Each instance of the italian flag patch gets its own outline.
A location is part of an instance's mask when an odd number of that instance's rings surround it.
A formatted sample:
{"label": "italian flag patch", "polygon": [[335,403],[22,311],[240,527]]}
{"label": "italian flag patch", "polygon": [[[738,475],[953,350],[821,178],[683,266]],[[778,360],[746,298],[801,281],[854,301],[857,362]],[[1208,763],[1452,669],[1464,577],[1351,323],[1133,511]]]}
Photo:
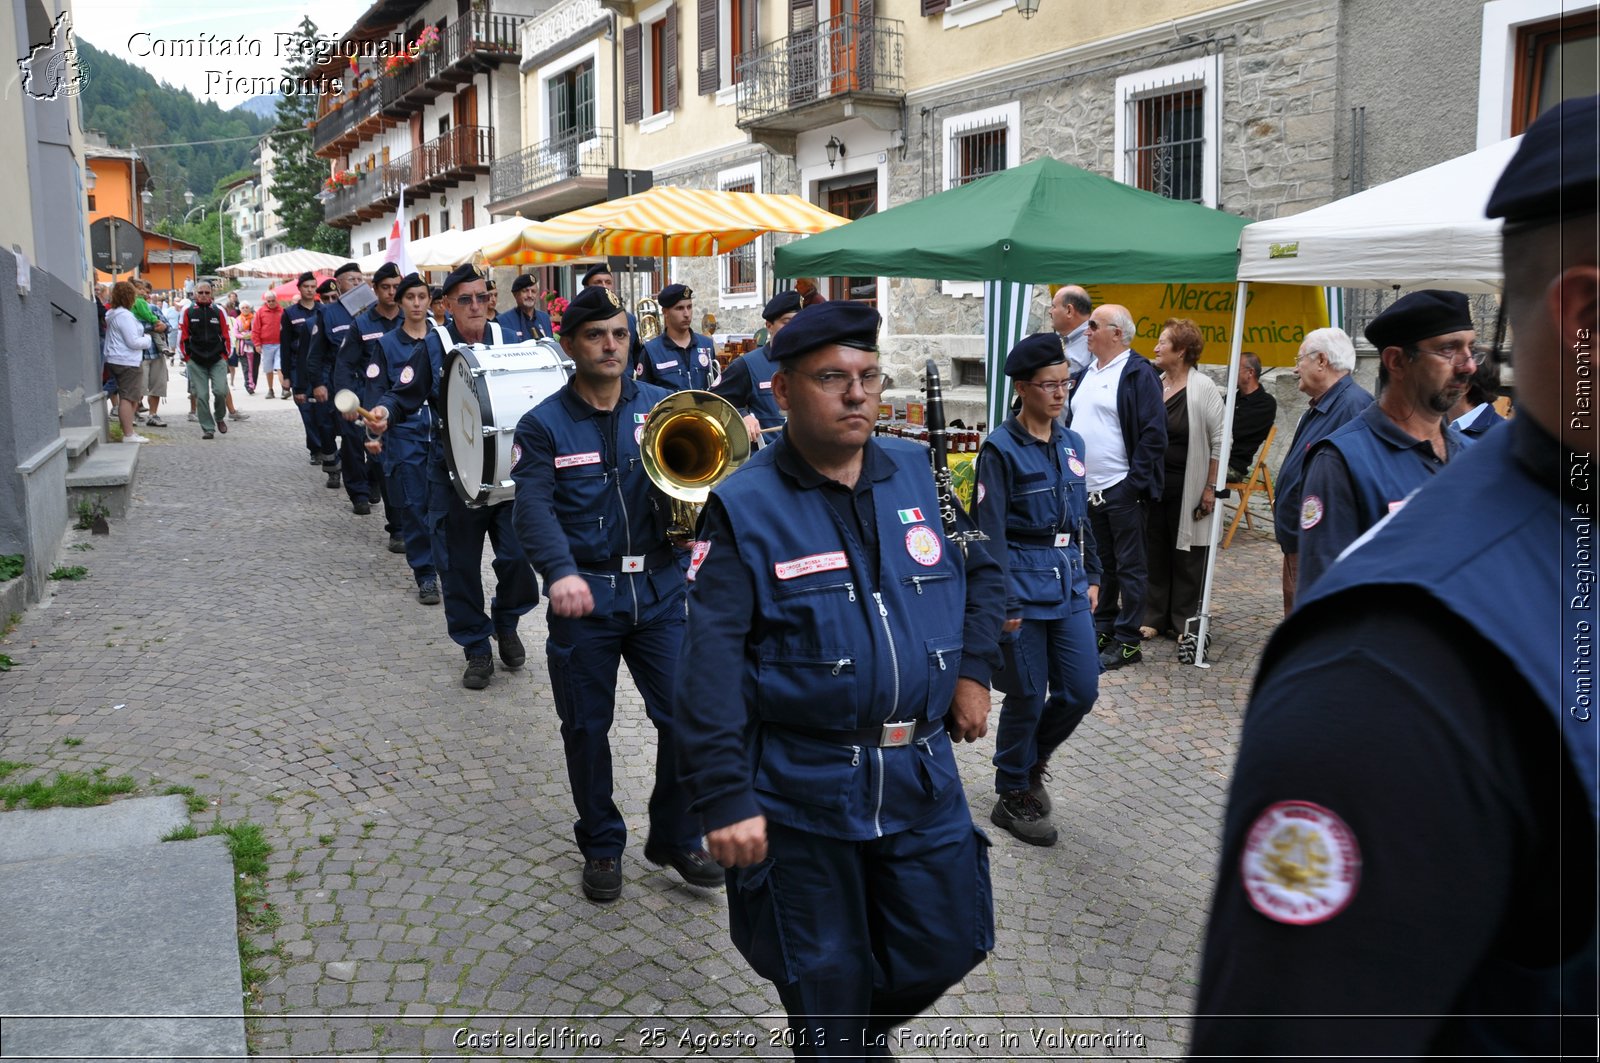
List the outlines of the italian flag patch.
{"label": "italian flag patch", "polygon": [[924,517],[920,508],[900,509],[898,515],[902,524],[911,524],[924,521]]}

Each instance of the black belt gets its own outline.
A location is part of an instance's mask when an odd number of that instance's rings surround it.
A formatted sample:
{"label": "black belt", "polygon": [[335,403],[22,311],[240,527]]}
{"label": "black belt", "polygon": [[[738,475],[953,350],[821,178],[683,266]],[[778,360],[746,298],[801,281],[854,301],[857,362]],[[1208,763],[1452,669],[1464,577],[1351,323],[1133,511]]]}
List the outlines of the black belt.
{"label": "black belt", "polygon": [[908,745],[945,730],[945,718],[935,720],[893,721],[874,726],[849,730],[829,730],[790,726],[766,721],[777,728],[840,745],[892,748]]}
{"label": "black belt", "polygon": [[[578,567],[585,571],[601,573],[615,573],[651,571],[675,560],[675,553],[671,545],[664,545],[650,551],[643,555],[620,555],[591,562],[579,562]],[[630,565],[632,559],[638,559],[638,563]]]}
{"label": "black belt", "polygon": [[[1012,532],[1008,530],[1006,534],[1008,544],[1038,547],[1054,547],[1056,536],[1062,533],[1039,534]],[[1067,545],[1071,545],[1070,540]]]}

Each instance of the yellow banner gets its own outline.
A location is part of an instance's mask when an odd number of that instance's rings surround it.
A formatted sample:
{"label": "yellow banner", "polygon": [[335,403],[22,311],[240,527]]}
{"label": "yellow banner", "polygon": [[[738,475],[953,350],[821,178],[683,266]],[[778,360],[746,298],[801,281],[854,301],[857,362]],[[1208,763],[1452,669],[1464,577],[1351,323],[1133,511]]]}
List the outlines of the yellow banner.
{"label": "yellow banner", "polygon": [[[1136,350],[1149,357],[1163,322],[1172,317],[1192,319],[1198,325],[1205,340],[1202,363],[1226,365],[1231,350],[1237,286],[1185,283],[1136,285],[1083,285],[1095,304],[1111,303],[1126,306],[1134,319],[1137,335]],[[1253,284],[1248,288],[1243,350],[1256,353],[1265,368],[1293,366],[1305,334],[1329,324],[1326,302],[1322,288],[1295,285]]]}

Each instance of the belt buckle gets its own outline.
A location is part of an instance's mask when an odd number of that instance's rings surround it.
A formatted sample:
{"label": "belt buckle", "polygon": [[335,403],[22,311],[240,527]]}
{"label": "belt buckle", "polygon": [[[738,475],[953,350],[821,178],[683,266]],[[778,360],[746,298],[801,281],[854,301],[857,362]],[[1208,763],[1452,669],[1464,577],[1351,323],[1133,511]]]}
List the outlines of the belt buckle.
{"label": "belt buckle", "polygon": [[624,573],[633,573],[645,571],[645,555],[621,555],[621,571]]}
{"label": "belt buckle", "polygon": [[915,733],[916,721],[890,721],[882,725],[879,744],[879,748],[894,748],[907,746],[911,744]]}
{"label": "belt buckle", "polygon": [[1053,545],[1059,548],[1069,547],[1071,542],[1071,537],[1070,533],[1056,533]]}
{"label": "belt buckle", "polygon": [[1104,504],[1105,500],[1103,490],[1089,491],[1087,497],[1088,503],[1092,506],[1098,507]]}

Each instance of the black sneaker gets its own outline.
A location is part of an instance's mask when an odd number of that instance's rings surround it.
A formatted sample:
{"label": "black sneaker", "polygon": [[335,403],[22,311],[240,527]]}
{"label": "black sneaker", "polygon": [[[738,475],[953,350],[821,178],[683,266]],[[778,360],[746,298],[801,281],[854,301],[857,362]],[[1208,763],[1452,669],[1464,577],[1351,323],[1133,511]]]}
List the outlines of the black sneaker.
{"label": "black sneaker", "polygon": [[597,858],[585,861],[582,879],[583,892],[588,899],[598,902],[608,902],[618,898],[622,890],[622,876],[620,868],[620,858]]}
{"label": "black sneaker", "polygon": [[1100,655],[1100,661],[1103,669],[1109,671],[1142,662],[1142,651],[1138,643],[1129,644],[1110,641]]}
{"label": "black sneaker", "polygon": [[322,464],[322,460],[320,454],[311,451],[310,456],[309,465],[316,466]]}
{"label": "black sneaker", "polygon": [[526,662],[526,651],[515,629],[506,629],[497,633],[496,637],[499,644],[499,656],[504,665],[509,669],[518,669]]}
{"label": "black sneaker", "polygon": [[418,587],[418,601],[425,605],[437,605],[441,600],[441,595],[437,579],[427,579]]}
{"label": "black sneaker", "polygon": [[339,471],[333,471],[328,473],[325,486],[330,489],[338,489],[342,487],[341,479],[341,475]]}
{"label": "black sneaker", "polygon": [[1097,652],[1103,652],[1110,641],[1112,637],[1110,632],[1101,631],[1096,634],[1096,646]]}
{"label": "black sneaker", "polygon": [[702,846],[684,850],[659,846],[648,840],[643,853],[647,861],[656,866],[672,866],[688,884],[705,888],[715,888],[724,886],[726,882],[725,871]]}
{"label": "black sneaker", "polygon": [[405,553],[405,544],[402,538],[397,535],[390,535],[387,548],[390,553],[401,554]]}
{"label": "black sneaker", "polygon": [[1001,794],[991,813],[991,821],[1020,840],[1029,844],[1045,847],[1053,846],[1057,840],[1057,832],[1047,813],[1038,804],[1027,789]]}
{"label": "black sneaker", "polygon": [[494,669],[493,658],[486,654],[467,658],[467,665],[462,678],[462,685],[468,689],[479,690],[484,689],[489,685]]}
{"label": "black sneaker", "polygon": [[352,501],[352,510],[355,515],[367,515],[371,513],[371,505],[369,501],[365,499],[357,499]]}
{"label": "black sneaker", "polygon": [[1048,792],[1045,788],[1044,782],[1051,777],[1047,767],[1047,758],[1040,758],[1029,771],[1029,788],[1028,792],[1046,815],[1052,813],[1052,802]]}

